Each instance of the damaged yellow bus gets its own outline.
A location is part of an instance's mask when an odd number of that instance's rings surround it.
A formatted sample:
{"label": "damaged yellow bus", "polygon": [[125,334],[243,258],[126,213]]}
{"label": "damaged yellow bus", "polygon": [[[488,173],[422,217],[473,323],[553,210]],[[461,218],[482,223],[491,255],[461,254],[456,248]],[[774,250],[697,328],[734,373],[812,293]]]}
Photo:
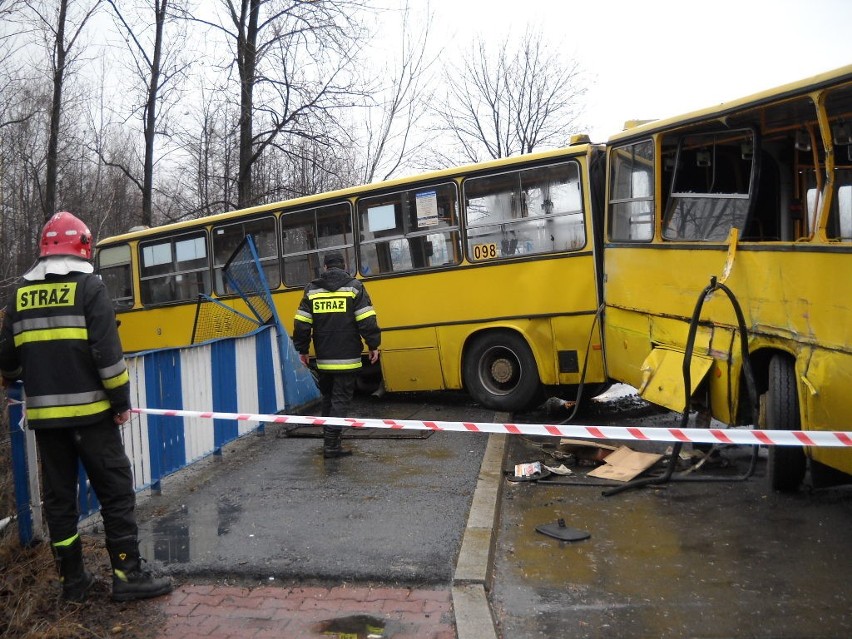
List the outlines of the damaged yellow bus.
{"label": "damaged yellow bus", "polygon": [[[636,386],[647,400],[683,412],[687,396],[682,372],[685,353],[691,352],[689,402],[704,415],[728,424],[753,424],[740,337],[746,333],[748,357],[760,406],[760,425],[769,429],[850,430],[852,374],[852,65],[805,80],[680,117],[640,124],[611,137],[607,144],[606,231],[604,254],[605,344],[606,365],[611,378]],[[773,489],[794,491],[804,479],[808,457],[814,485],[848,482],[852,469],[852,449],[769,447],[768,476]],[[743,327],[737,319],[736,307],[742,310]],[[687,344],[692,324],[695,338]]]}
{"label": "damaged yellow bus", "polygon": [[[383,329],[380,375],[386,391],[465,390],[481,404],[500,410],[515,410],[544,399],[544,389],[571,397],[585,383],[587,396],[606,383],[601,346],[601,301],[599,239],[602,226],[603,147],[582,139],[564,149],[503,159],[304,197],[106,238],[98,243],[97,268],[115,301],[124,348],[133,351],[190,344],[198,294],[210,295],[226,305],[244,310],[223,283],[222,267],[247,233],[253,236],[279,315],[289,330],[305,284],[318,275],[325,252],[336,251],[346,255],[347,269],[365,282]],[[365,366],[364,375],[376,374]]]}

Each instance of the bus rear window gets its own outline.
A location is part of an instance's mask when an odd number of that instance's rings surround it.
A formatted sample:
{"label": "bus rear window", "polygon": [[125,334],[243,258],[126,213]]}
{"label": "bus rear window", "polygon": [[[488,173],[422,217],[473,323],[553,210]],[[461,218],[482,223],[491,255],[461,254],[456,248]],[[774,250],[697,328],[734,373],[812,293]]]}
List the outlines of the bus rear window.
{"label": "bus rear window", "polygon": [[585,226],[578,164],[574,161],[559,164],[468,179],[463,183],[466,206],[468,258],[473,261],[520,256],[532,254],[578,250],[585,246]]}
{"label": "bus rear window", "polygon": [[195,300],[199,294],[210,294],[210,278],[206,236],[205,232],[201,232],[160,239],[140,245],[141,264],[140,275],[141,294],[142,304],[152,305],[191,300]]}
{"label": "bus rear window", "polygon": [[133,306],[133,297],[131,263],[131,251],[129,245],[123,244],[118,246],[103,248],[98,251],[98,273],[105,284],[108,292],[114,303],[115,309],[126,309]]}

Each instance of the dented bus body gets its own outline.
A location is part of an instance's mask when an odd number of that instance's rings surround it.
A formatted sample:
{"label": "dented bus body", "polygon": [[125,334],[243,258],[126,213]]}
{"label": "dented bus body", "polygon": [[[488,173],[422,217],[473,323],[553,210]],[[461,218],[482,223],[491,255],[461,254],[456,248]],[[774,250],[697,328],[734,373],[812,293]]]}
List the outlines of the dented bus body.
{"label": "dented bus body", "polygon": [[[848,430],[852,408],[852,104],[852,65],[809,79],[684,116],[646,123],[612,136],[607,145],[607,228],[604,253],[605,353],[609,376],[637,387],[646,399],[678,411],[685,410],[684,356],[690,351],[690,405],[726,424],[750,424],[758,403],[762,428],[794,430]],[[815,485],[847,482],[852,471],[852,449],[770,447],[767,473],[773,489],[795,490],[803,480],[808,456]],[[747,334],[747,354],[758,396],[754,402],[747,390],[741,334]]]}

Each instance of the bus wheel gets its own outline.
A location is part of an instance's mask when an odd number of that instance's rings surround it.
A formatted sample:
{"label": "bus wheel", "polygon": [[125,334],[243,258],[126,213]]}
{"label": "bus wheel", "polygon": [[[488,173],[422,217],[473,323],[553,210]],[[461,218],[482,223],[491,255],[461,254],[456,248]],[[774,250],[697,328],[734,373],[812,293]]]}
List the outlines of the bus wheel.
{"label": "bus wheel", "polygon": [[[794,363],[787,357],[776,355],[769,362],[769,382],[766,397],[766,424],[769,429],[780,430],[800,430],[800,416]],[[804,478],[806,470],[806,460],[803,448],[796,446],[770,446],[768,451],[767,474],[770,486],[774,490],[785,492],[794,492],[798,489]]]}
{"label": "bus wheel", "polygon": [[382,379],[382,373],[379,363],[371,364],[366,360],[356,377],[356,392],[363,394],[371,394],[377,391],[381,387]]}
{"label": "bus wheel", "polygon": [[516,334],[507,332],[485,334],[475,340],[465,356],[463,372],[464,383],[468,393],[478,402],[487,407],[498,410],[511,411],[528,407],[539,396],[540,382],[536,364],[530,349],[524,340]]}

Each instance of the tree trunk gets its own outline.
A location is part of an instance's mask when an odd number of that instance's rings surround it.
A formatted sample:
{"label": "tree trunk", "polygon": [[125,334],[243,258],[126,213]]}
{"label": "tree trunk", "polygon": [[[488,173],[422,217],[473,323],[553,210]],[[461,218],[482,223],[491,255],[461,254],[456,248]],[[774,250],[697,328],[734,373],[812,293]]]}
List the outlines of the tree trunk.
{"label": "tree trunk", "polygon": [[153,168],[154,146],[156,130],[156,115],[157,99],[160,86],[161,63],[163,36],[168,0],[156,0],[155,5],[155,14],[156,32],[153,55],[151,65],[151,73],[147,95],[144,129],[145,149],[143,176],[142,203],[142,223],[147,226],[153,226],[152,206],[153,182]]}
{"label": "tree trunk", "polygon": [[50,120],[50,125],[46,163],[46,172],[45,193],[43,205],[44,218],[46,222],[55,212],[56,203],[58,152],[58,140],[61,114],[63,81],[66,60],[65,37],[65,26],[68,0],[60,0],[59,7],[59,15],[54,46],[53,93]]}
{"label": "tree trunk", "polygon": [[[252,205],[253,126],[253,93],[257,58],[256,46],[260,0],[243,0],[243,22],[238,41],[238,64],[241,86],[239,131],[240,129],[238,188],[238,208],[245,208]],[[247,4],[249,14],[245,15]]]}

